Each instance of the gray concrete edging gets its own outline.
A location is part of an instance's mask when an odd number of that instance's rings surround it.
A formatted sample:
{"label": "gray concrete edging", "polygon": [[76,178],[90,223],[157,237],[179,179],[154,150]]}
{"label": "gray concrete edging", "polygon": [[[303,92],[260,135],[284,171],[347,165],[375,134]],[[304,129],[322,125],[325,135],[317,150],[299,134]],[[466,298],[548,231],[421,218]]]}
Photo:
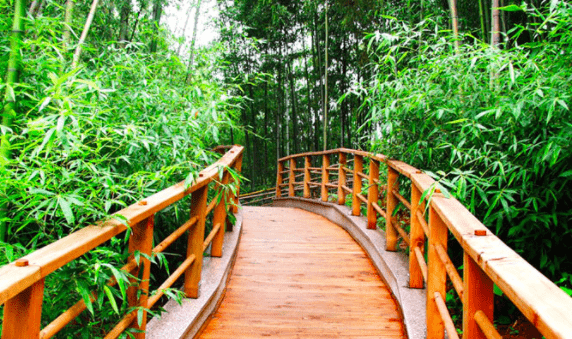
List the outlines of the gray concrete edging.
{"label": "gray concrete edging", "polygon": [[272,206],[298,208],[323,216],[346,230],[363,249],[367,253],[380,275],[392,292],[401,309],[402,315],[408,338],[413,339],[419,339],[426,338],[426,289],[409,289],[409,260],[407,254],[400,252],[390,252],[385,250],[385,231],[367,229],[367,221],[364,217],[351,215],[351,210],[346,206],[298,197],[275,198]]}
{"label": "gray concrete edging", "polygon": [[217,309],[224,295],[228,281],[229,276],[235,261],[242,232],[242,223],[243,219],[242,208],[239,206],[239,212],[235,214],[236,220],[232,232],[225,232],[223,248],[223,256],[220,258],[204,257],[199,292],[199,297],[195,299],[185,298],[180,305],[174,300],[169,300],[163,307],[165,311],[160,318],[152,318],[147,325],[146,334],[146,339],[163,339],[194,338],[201,330],[203,326]]}

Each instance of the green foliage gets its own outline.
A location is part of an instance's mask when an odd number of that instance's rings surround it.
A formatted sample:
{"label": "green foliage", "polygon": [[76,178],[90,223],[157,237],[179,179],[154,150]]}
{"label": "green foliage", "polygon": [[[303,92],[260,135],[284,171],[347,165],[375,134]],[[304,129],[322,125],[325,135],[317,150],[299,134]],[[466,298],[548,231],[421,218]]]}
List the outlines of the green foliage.
{"label": "green foliage", "polygon": [[[217,46],[197,57],[201,62],[191,77],[191,83],[185,84],[187,69],[186,64],[168,49],[169,33],[160,29],[157,52],[150,54],[147,45],[136,41],[128,42],[124,48],[115,41],[113,11],[105,11],[114,4],[104,1],[85,49],[83,64],[76,70],[69,70],[73,50],[62,47],[63,9],[58,3],[47,1],[41,15],[28,16],[22,50],[22,69],[19,83],[11,89],[17,99],[16,112],[12,128],[1,126],[1,132],[11,140],[13,159],[8,165],[0,170],[0,205],[9,207],[5,218],[8,228],[7,242],[0,244],[0,266],[63,237],[77,229],[107,218],[113,213],[139,200],[186,178],[197,177],[197,173],[219,156],[208,151],[215,145],[229,143],[228,132],[235,127],[231,119],[241,99],[227,94],[231,88],[216,80]],[[79,336],[89,338],[101,336],[127,312],[126,291],[136,278],[117,270],[125,263],[127,243],[121,239],[112,240],[49,275],[46,280],[43,326],[82,298],[89,309],[61,332],[62,337]],[[170,207],[156,216],[157,239],[161,239],[171,229],[182,224],[188,217],[188,201]],[[8,47],[11,5],[9,1],[0,4],[0,44]],[[88,7],[78,3],[72,28],[80,30]],[[179,256],[162,254],[152,259],[154,266],[167,266],[167,260],[176,261]],[[3,48],[0,52],[0,72],[6,72],[9,51]],[[137,31],[151,39],[154,34],[144,21]],[[118,282],[115,287],[107,287],[106,283],[113,276]],[[177,291],[167,290],[166,295],[177,296]],[[96,293],[94,300],[90,298],[92,291]],[[163,273],[153,273],[160,278]]]}
{"label": "green foliage", "polygon": [[[572,95],[571,76],[572,7],[566,3],[547,19],[550,25],[542,40],[505,50],[494,49],[475,40],[461,47],[460,54],[455,54],[453,45],[437,20],[427,19],[412,30],[402,22],[391,20],[392,34],[379,32],[371,35],[369,42],[375,76],[364,89],[364,108],[369,110],[370,120],[375,126],[373,149],[435,173],[435,178],[485,223],[528,260],[553,279],[560,278],[560,272],[572,270],[560,253],[565,253],[572,238],[570,197],[572,154],[569,147],[572,142],[572,115],[569,109]],[[521,34],[523,29],[517,27],[512,33]]]}

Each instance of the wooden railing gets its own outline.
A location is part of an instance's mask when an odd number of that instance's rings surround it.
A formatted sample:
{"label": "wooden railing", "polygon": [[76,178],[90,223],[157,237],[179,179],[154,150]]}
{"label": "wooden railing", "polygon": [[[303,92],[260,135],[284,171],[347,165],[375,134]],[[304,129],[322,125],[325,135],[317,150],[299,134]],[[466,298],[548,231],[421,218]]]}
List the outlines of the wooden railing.
{"label": "wooden railing", "polygon": [[262,190],[248,193],[240,195],[239,200],[241,205],[248,206],[265,206],[271,204],[275,195],[275,188],[269,188],[271,189]]}
{"label": "wooden railing", "polygon": [[[278,160],[276,196],[302,197],[307,198],[318,197],[323,201],[330,201],[345,205],[347,196],[351,195],[352,215],[361,215],[364,206],[369,229],[377,229],[380,216],[385,220],[386,250],[395,252],[400,247],[409,250],[410,288],[427,288],[427,331],[429,339],[444,338],[445,330],[450,338],[460,338],[445,302],[448,278],[463,303],[463,319],[462,328],[463,338],[501,338],[493,325],[494,294],[493,289],[495,283],[546,338],[572,338],[572,299],[494,235],[456,199],[444,197],[434,179],[406,163],[389,159],[383,155],[347,149],[337,149],[327,151],[291,155]],[[447,253],[450,233],[463,249],[463,266],[462,277]],[[398,209],[408,211],[405,218]],[[398,184],[409,182],[408,186]]]}
{"label": "wooden railing", "polygon": [[[114,219],[81,229],[55,242],[11,263],[0,268],[0,305],[4,304],[4,316],[2,326],[2,339],[12,339],[51,338],[86,309],[86,304],[82,299],[45,327],[40,330],[44,285],[46,276],[75,259],[123,232],[130,226],[132,232],[129,239],[129,260],[122,270],[142,278],[133,282],[127,291],[129,306],[150,309],[176,280],[184,274],[184,292],[188,298],[198,298],[204,251],[211,245],[211,257],[221,257],[225,230],[232,230],[231,224],[227,222],[227,206],[233,206],[232,210],[236,212],[239,190],[239,182],[235,182],[237,195],[232,196],[232,192],[220,189],[234,179],[228,168],[241,172],[243,146],[232,146],[217,162],[200,172],[196,181],[188,188],[183,181],[115,213],[122,216],[123,221]],[[149,294],[150,257],[161,252],[189,230],[185,260],[153,294]],[[152,249],[154,219],[154,214],[191,194],[190,219],[181,226]],[[137,321],[137,311],[131,311],[104,338],[116,338],[129,327],[144,331],[147,315],[144,311],[141,323]],[[213,211],[212,222],[212,230],[205,239],[205,226],[206,216]],[[207,203],[210,185],[224,196],[220,199],[216,196]],[[138,331],[132,334],[137,338],[144,338],[146,333]],[[139,261],[134,258],[137,251],[142,254]],[[107,283],[111,286],[118,282],[113,279]],[[96,293],[92,293],[92,301],[96,299]]]}

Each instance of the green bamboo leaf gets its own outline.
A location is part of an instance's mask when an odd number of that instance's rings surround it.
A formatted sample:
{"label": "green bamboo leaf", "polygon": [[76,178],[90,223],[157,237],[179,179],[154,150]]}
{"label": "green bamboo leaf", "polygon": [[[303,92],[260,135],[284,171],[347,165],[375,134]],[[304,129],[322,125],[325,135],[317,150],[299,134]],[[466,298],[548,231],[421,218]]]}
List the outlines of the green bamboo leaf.
{"label": "green bamboo leaf", "polygon": [[58,203],[67,222],[67,223],[71,225],[75,222],[75,218],[70,206],[70,204],[66,199],[62,197],[58,197]]}
{"label": "green bamboo leaf", "polygon": [[506,6],[497,8],[499,9],[499,10],[511,12],[522,11],[525,9],[521,7],[513,4]]}
{"label": "green bamboo leaf", "polygon": [[94,315],[93,302],[92,304],[91,298],[91,294],[89,290],[88,290],[83,286],[78,285],[76,289],[77,292],[81,295],[84,302],[89,312],[93,315]]}
{"label": "green bamboo leaf", "polygon": [[117,304],[113,295],[109,287],[109,286],[106,285],[102,288],[104,288],[104,291],[112,307],[116,314],[119,314],[119,310]]}

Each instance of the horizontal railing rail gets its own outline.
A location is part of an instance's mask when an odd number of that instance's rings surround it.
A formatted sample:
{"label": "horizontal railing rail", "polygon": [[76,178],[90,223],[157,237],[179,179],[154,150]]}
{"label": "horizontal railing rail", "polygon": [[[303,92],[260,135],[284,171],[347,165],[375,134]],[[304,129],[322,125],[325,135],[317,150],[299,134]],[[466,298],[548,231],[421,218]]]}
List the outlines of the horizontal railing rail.
{"label": "horizontal railing rail", "polygon": [[[142,279],[132,281],[127,291],[128,305],[134,308],[150,309],[173,284],[178,278],[184,275],[184,294],[190,298],[198,298],[204,250],[211,246],[211,257],[221,257],[225,231],[231,231],[232,227],[227,217],[227,207],[236,213],[237,209],[240,182],[234,182],[236,195],[230,190],[222,190],[235,179],[228,170],[241,171],[243,146],[219,147],[214,151],[227,151],[219,160],[200,172],[197,179],[187,188],[183,181],[115,213],[122,219],[115,218],[84,228],[0,268],[0,305],[4,304],[4,315],[2,325],[2,339],[12,339],[51,338],[86,309],[85,300],[81,300],[41,330],[41,318],[45,279],[49,274],[121,233],[131,228],[129,243],[129,260],[122,270]],[[185,260],[153,294],[149,294],[150,258],[164,250],[188,231]],[[155,214],[191,194],[190,219],[152,249]],[[116,338],[129,327],[137,329],[131,334],[136,338],[144,338],[147,314],[143,312],[142,319],[138,321],[137,309],[128,313],[104,338]],[[207,215],[212,211],[212,231],[205,238],[205,226]],[[212,185],[218,194],[208,203],[208,194]],[[134,258],[137,251],[142,254],[138,261]],[[113,279],[108,282],[109,287],[118,282]],[[98,297],[92,292],[91,301]]]}
{"label": "horizontal railing rail", "polygon": [[[445,330],[450,338],[460,338],[446,304],[447,278],[462,301],[463,320],[462,327],[463,338],[501,338],[493,325],[494,295],[494,283],[498,286],[530,322],[547,338],[572,338],[572,299],[563,291],[495,236],[457,200],[441,193],[439,186],[430,176],[405,163],[389,159],[383,155],[342,148],[332,150],[291,155],[278,160],[276,188],[276,196],[315,198],[345,205],[347,196],[351,196],[352,215],[366,215],[369,229],[377,229],[379,217],[385,218],[386,251],[396,251],[399,247],[409,250],[409,284],[411,288],[427,288],[427,339],[444,338]],[[454,237],[463,250],[463,264],[462,277],[448,254],[449,234]],[[410,186],[398,186],[404,182],[409,182]]]}
{"label": "horizontal railing rail", "polygon": [[239,200],[241,205],[248,206],[253,206],[258,205],[265,206],[271,204],[275,196],[275,188],[269,188],[271,189],[261,190],[240,195]]}

